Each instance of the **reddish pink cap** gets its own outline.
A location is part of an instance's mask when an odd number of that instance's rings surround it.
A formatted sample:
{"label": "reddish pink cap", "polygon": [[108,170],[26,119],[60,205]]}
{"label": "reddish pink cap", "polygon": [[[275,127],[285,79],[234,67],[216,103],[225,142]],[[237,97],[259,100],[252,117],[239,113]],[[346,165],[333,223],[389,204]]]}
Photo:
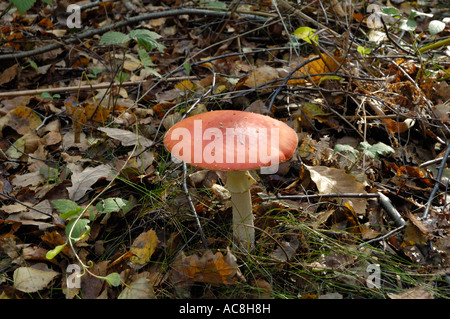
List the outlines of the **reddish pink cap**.
{"label": "reddish pink cap", "polygon": [[294,130],[284,123],[268,116],[242,111],[225,110],[207,112],[189,117],[179,122],[168,130],[164,138],[164,144],[174,157],[191,165],[205,169],[232,171],[247,170],[276,165],[289,159],[296,149],[298,142],[297,135]]}

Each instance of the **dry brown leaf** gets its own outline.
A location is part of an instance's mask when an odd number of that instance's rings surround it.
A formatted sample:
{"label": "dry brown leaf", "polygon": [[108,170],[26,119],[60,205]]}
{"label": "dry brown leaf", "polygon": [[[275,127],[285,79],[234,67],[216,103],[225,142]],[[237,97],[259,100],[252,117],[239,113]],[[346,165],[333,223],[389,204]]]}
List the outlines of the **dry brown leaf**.
{"label": "dry brown leaf", "polygon": [[137,279],[126,287],[120,294],[117,299],[156,299],[153,287],[153,283],[146,277],[142,277]]}
{"label": "dry brown leaf", "polygon": [[67,188],[69,194],[69,198],[74,201],[81,199],[85,194],[85,193],[91,189],[91,186],[101,179],[111,180],[113,172],[110,166],[103,164],[95,167],[89,167],[81,172],[73,172],[72,177],[71,175],[72,186]]}
{"label": "dry brown leaf", "polygon": [[137,135],[137,134],[130,131],[116,128],[111,128],[101,127],[97,129],[105,133],[110,137],[114,139],[118,140],[125,146],[130,146],[134,145],[138,143],[143,147],[149,147],[154,144],[153,143],[152,141],[142,136]]}
{"label": "dry brown leaf", "polygon": [[11,81],[17,76],[18,66],[18,64],[14,64],[14,65],[10,67],[3,71],[0,75],[0,85],[2,85]]}
{"label": "dry brown leaf", "polygon": [[4,126],[8,126],[12,128],[20,134],[24,135],[28,133],[34,134],[34,131],[42,122],[40,118],[32,109],[25,106],[19,106],[8,112],[5,116],[0,119],[0,137],[2,136],[1,131]]}
{"label": "dry brown leaf", "polygon": [[39,172],[40,171],[34,171],[36,172],[27,173],[22,175],[18,175],[14,178],[12,179],[11,183],[16,187],[36,186],[44,182],[44,178],[43,177]]}
{"label": "dry brown leaf", "polygon": [[236,257],[229,251],[224,257],[220,251],[214,254],[211,250],[207,250],[200,255],[198,254],[187,256],[183,252],[179,253],[174,263],[171,275],[175,283],[186,281],[191,282],[205,282],[215,284],[224,284],[228,285],[235,284],[237,280],[241,275],[236,262]]}
{"label": "dry brown leaf", "polygon": [[392,299],[433,299],[433,294],[425,289],[424,287],[416,287],[408,289],[396,294],[392,293],[387,293],[388,296]]}
{"label": "dry brown leaf", "polygon": [[19,290],[26,293],[31,293],[36,292],[43,289],[47,287],[54,278],[61,273],[56,272],[51,269],[49,269],[47,265],[42,263],[29,267],[20,267],[15,270],[13,278],[14,280],[14,287]]}
{"label": "dry brown leaf", "polygon": [[245,80],[244,85],[251,88],[255,88],[277,79],[279,77],[278,72],[275,68],[268,66],[262,66],[257,68],[248,76],[249,77]]}
{"label": "dry brown leaf", "polygon": [[[366,193],[364,187],[361,183],[357,182],[355,177],[347,173],[341,169],[331,168],[323,166],[306,166],[311,175],[311,179],[315,182],[320,194],[324,194],[335,193],[339,194],[352,193]],[[349,203],[357,215],[365,214],[368,200],[359,198],[344,198],[340,200],[341,204]]]}
{"label": "dry brown leaf", "polygon": [[281,243],[282,247],[278,247],[271,253],[270,257],[280,261],[282,262],[286,262],[292,258],[295,254],[300,243],[297,237],[298,236],[293,236],[290,241],[282,241]]}

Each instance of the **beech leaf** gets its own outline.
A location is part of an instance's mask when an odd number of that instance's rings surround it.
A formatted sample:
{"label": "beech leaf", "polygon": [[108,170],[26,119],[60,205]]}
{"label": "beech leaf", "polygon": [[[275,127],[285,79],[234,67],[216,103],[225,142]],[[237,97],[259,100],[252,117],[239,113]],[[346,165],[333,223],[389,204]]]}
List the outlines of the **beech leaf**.
{"label": "beech leaf", "polygon": [[[307,166],[305,165],[310,172],[311,177],[318,189],[320,194],[324,194],[335,193],[339,194],[350,193],[366,193],[364,187],[361,183],[357,182],[355,177],[347,173],[341,169],[325,167],[326,166]],[[343,206],[346,202],[351,205],[356,213],[360,215],[365,213],[367,204],[366,199],[356,198],[344,198],[339,200]]]}
{"label": "beech leaf", "polygon": [[40,263],[30,267],[20,267],[15,270],[13,275],[14,287],[19,290],[26,293],[31,293],[36,292],[43,289],[47,287],[54,278],[60,274],[50,269],[49,269],[47,265],[42,263]]}

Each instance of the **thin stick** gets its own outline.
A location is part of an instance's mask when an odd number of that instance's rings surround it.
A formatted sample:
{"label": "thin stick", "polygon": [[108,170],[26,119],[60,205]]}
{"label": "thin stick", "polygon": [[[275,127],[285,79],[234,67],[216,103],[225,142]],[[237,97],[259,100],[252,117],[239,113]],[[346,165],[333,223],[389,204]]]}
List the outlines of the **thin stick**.
{"label": "thin stick", "polygon": [[404,228],[406,226],[404,225],[390,231],[382,236],[375,238],[372,239],[360,244],[359,247],[361,247],[365,245],[380,241],[384,241],[387,238],[398,232]]}
{"label": "thin stick", "polygon": [[183,182],[182,184],[185,195],[188,201],[189,206],[193,214],[196,221],[197,226],[205,249],[209,249],[203,232],[202,227],[197,214],[187,187],[187,181],[186,183],[187,177],[187,167],[186,162],[183,162]]}
{"label": "thin stick", "polygon": [[430,196],[426,206],[425,211],[422,217],[422,220],[426,219],[428,216],[431,206],[431,204],[436,193],[439,187],[440,182],[443,172],[444,169],[446,165],[447,159],[449,157],[450,151],[450,145],[447,145],[447,149],[440,166],[438,172],[438,174],[436,179],[436,183]]}
{"label": "thin stick", "polygon": [[323,194],[301,195],[282,195],[268,196],[260,195],[261,199],[266,200],[282,199],[297,200],[315,199],[332,198],[379,198],[380,196],[379,194],[375,193],[345,193],[341,194],[335,193],[330,193],[328,194]]}
{"label": "thin stick", "polygon": [[31,210],[33,210],[40,213],[48,216],[50,217],[54,216],[52,214],[39,210],[22,202],[15,198],[4,193],[5,192],[0,191],[0,195],[5,197]]}
{"label": "thin stick", "polygon": [[[12,91],[4,92],[0,92],[0,98],[11,98],[21,96],[39,95],[43,93],[47,93],[52,94],[57,93],[77,91],[88,90],[93,90],[109,88],[111,87],[111,83],[99,83],[101,84],[86,85],[74,86],[54,88],[47,88],[30,90]],[[129,81],[121,83],[113,83],[112,85],[113,87],[121,85],[122,87],[127,86],[136,86],[142,83],[140,81]],[[194,75],[189,77],[184,76],[182,77],[172,77],[164,79],[167,81],[176,81],[188,79],[195,79]]]}

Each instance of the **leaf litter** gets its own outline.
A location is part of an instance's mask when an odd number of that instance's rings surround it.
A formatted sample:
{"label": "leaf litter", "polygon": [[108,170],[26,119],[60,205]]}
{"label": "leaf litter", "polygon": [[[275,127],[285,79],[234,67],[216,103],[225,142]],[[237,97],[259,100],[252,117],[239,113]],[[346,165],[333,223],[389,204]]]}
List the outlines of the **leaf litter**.
{"label": "leaf litter", "polygon": [[[320,10],[313,6],[297,7],[280,0],[281,17],[270,2],[262,1],[257,5],[239,4],[235,14],[221,27],[208,32],[204,26],[215,25],[221,11],[184,12],[177,2],[163,2],[184,14],[145,19],[141,26],[130,24],[119,32],[90,32],[88,25],[104,25],[108,14],[118,18],[126,13],[137,16],[163,8],[149,4],[113,2],[85,8],[82,34],[89,43],[88,48],[71,42],[67,46],[48,51],[28,36],[68,39],[65,25],[54,27],[58,9],[39,2],[33,8],[9,11],[2,16],[5,53],[25,52],[25,57],[4,59],[0,81],[0,298],[77,298],[157,299],[162,298],[278,298],[374,298],[409,299],[448,298],[449,210],[447,191],[449,177],[445,154],[449,135],[448,54],[444,45],[427,50],[424,42],[420,56],[403,54],[425,39],[436,44],[449,33],[439,20],[440,9],[415,21],[408,3],[389,4],[404,20],[398,24],[387,22],[395,33],[413,20],[422,38],[405,38],[403,52],[380,27],[376,40],[367,42],[358,29],[352,44],[345,41],[346,26],[328,26],[323,14],[343,20],[349,17],[365,31],[373,31],[373,20],[366,19],[362,4],[354,3],[348,8],[334,0]],[[275,117],[295,128],[300,140],[296,154],[272,176],[254,174],[259,182],[252,187],[257,245],[249,254],[239,250],[227,236],[231,227],[231,207],[224,174],[179,167],[160,143],[164,132],[185,115],[217,109],[242,109]],[[371,289],[369,266],[381,263],[384,283]],[[83,274],[75,288],[66,280],[68,265],[78,265]],[[312,23],[308,28],[300,27],[298,16]],[[269,17],[283,18],[263,27]],[[428,218],[420,218],[428,208]],[[385,57],[383,49],[394,54]],[[53,288],[61,288],[57,297]]]}

